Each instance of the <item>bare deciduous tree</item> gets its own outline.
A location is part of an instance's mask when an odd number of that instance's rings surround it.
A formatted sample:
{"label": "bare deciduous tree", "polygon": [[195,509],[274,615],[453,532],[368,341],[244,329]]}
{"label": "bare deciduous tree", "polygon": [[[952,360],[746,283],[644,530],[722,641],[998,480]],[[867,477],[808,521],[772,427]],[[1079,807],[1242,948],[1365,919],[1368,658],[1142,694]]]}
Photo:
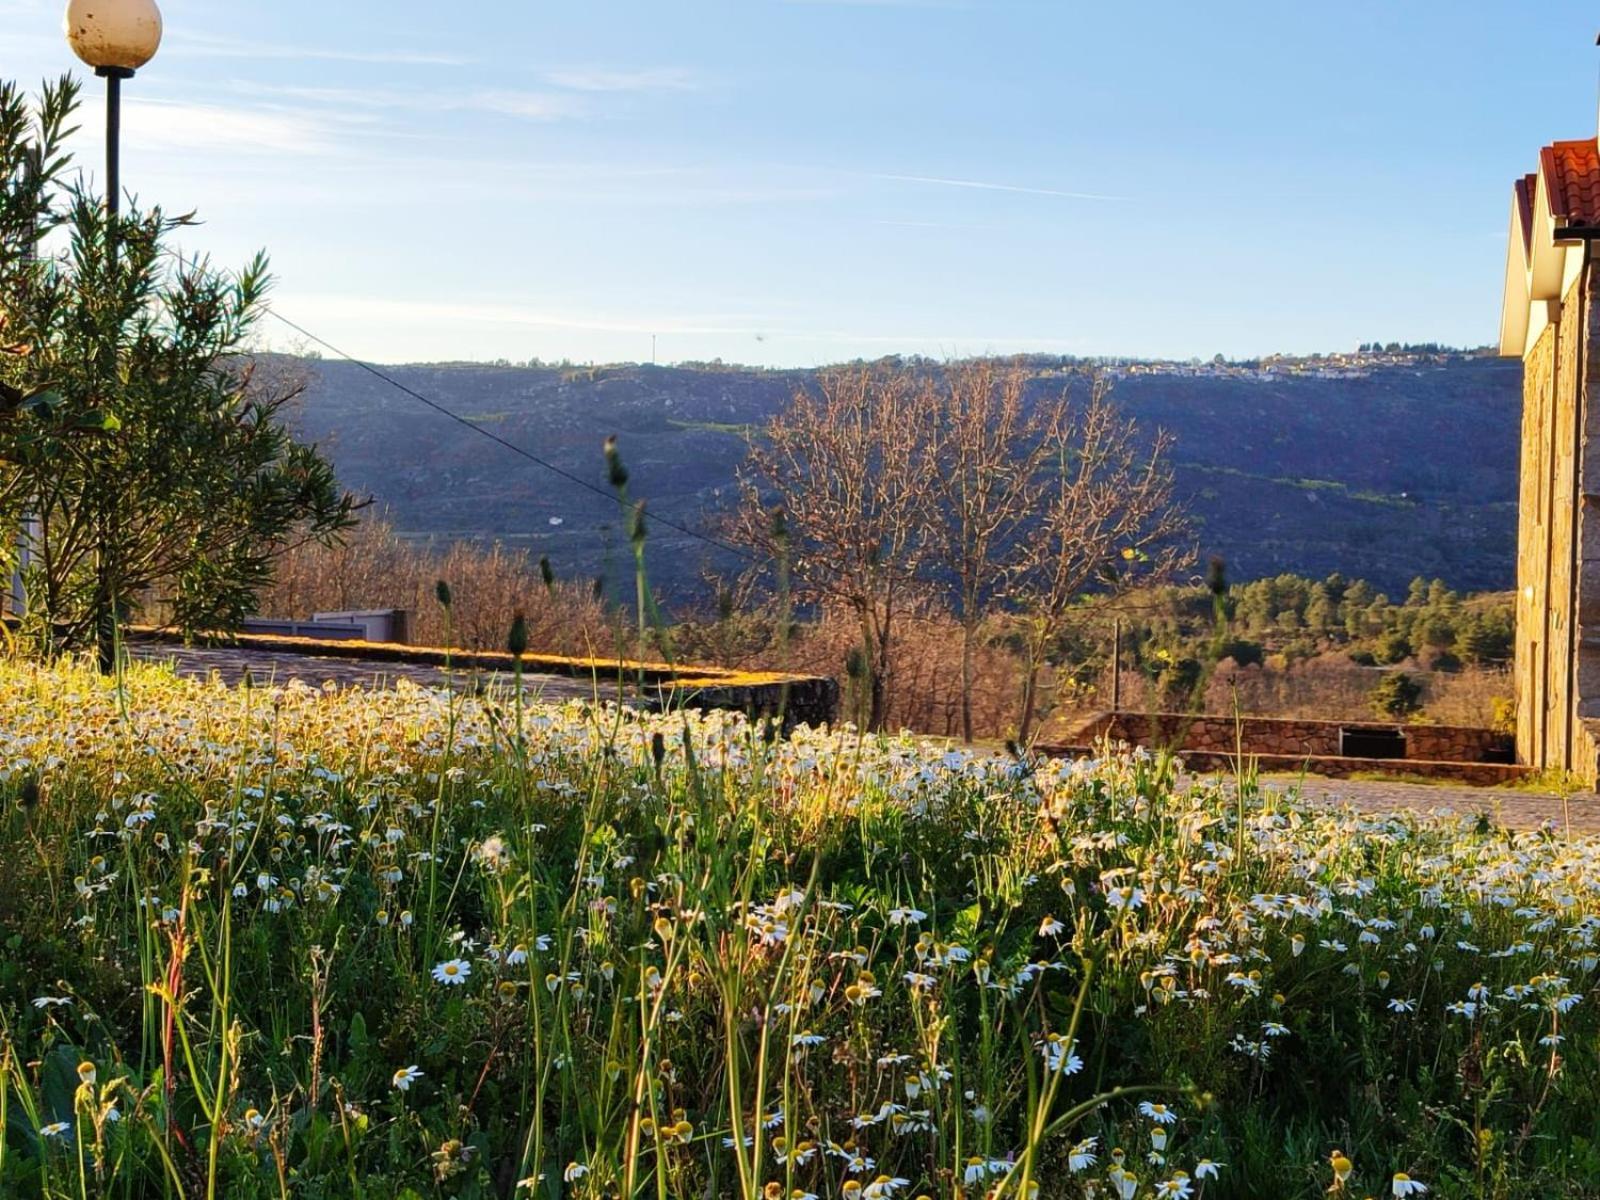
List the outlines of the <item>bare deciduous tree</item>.
{"label": "bare deciduous tree", "polygon": [[801,390],[753,443],[739,478],[740,502],[727,530],[728,536],[773,562],[785,562],[791,570],[795,595],[804,602],[844,604],[859,623],[869,702],[865,722],[874,731],[883,727],[892,680],[895,623],[909,608],[919,589],[917,578],[927,551],[932,476],[924,401],[913,377],[901,371],[861,368],[826,372],[814,391]]}
{"label": "bare deciduous tree", "polygon": [[1024,660],[1019,733],[1026,739],[1037,719],[1040,674],[1086,591],[1113,592],[1172,568],[1185,557],[1174,545],[1185,524],[1173,497],[1166,434],[1149,439],[1111,403],[1104,381],[1094,380],[1085,403],[1076,406],[1067,392],[1030,399],[1026,368],[981,359],[934,374],[873,367],[829,373],[815,392],[801,391],[751,445],[728,534],[769,562],[788,563],[800,599],[850,611],[860,626],[869,729],[881,729],[887,719],[899,628],[934,596],[947,599],[961,630],[960,729],[965,739],[973,739],[974,660],[985,623],[1003,612],[1019,631]]}
{"label": "bare deciduous tree", "polygon": [[973,741],[974,658],[981,625],[1002,603],[1029,555],[1026,534],[1049,484],[1049,469],[1070,422],[1064,396],[1029,405],[1027,398],[1028,375],[1022,367],[984,359],[951,366],[942,381],[929,381],[925,389],[931,444],[934,518],[928,535],[935,569],[944,575],[953,612],[962,629],[960,717],[963,740]]}
{"label": "bare deciduous tree", "polygon": [[1096,379],[1083,410],[1073,413],[1057,439],[1040,521],[1011,595],[1021,622],[1024,657],[1023,695],[1017,736],[1025,743],[1032,732],[1038,709],[1040,675],[1050,648],[1071,620],[1080,598],[1089,588],[1120,592],[1137,581],[1169,575],[1191,556],[1181,541],[1187,527],[1181,508],[1174,500],[1172,471],[1167,458],[1173,439],[1162,430],[1146,440],[1133,419],[1124,417],[1112,403],[1105,380]]}

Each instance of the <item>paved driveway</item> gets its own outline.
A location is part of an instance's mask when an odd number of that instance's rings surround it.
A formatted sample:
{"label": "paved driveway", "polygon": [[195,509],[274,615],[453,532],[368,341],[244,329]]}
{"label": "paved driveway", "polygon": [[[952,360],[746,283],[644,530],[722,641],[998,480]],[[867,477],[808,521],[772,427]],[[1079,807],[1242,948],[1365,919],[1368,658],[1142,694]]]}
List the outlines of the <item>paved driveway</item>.
{"label": "paved driveway", "polygon": [[1593,793],[1577,793],[1565,805],[1559,796],[1499,788],[1474,788],[1469,786],[1311,778],[1301,781],[1279,776],[1263,780],[1263,786],[1284,790],[1298,786],[1302,797],[1317,803],[1343,804],[1368,812],[1387,812],[1402,808],[1426,812],[1442,810],[1458,816],[1486,814],[1498,823],[1514,829],[1534,829],[1553,821],[1558,829],[1586,833],[1600,833],[1600,798]]}

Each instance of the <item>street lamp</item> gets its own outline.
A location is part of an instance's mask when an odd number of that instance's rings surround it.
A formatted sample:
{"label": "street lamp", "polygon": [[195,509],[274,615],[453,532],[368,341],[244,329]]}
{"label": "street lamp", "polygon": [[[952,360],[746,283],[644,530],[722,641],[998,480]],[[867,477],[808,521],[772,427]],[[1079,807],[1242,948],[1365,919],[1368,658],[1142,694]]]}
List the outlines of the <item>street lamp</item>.
{"label": "street lamp", "polygon": [[[156,0],[69,0],[64,17],[64,32],[73,52],[107,82],[105,254],[114,276],[118,257],[120,192],[120,130],[121,84],[154,57],[161,42],[162,20]],[[95,613],[97,655],[101,672],[109,674],[116,666],[116,598],[102,552],[96,556]],[[114,377],[117,349],[115,337],[107,342],[108,379]]]}
{"label": "street lamp", "polygon": [[64,32],[75,54],[107,81],[107,163],[106,200],[108,217],[114,222],[120,206],[120,164],[119,160],[121,84],[154,57],[159,47],[163,29],[160,11],[155,0],[69,0],[64,19]]}

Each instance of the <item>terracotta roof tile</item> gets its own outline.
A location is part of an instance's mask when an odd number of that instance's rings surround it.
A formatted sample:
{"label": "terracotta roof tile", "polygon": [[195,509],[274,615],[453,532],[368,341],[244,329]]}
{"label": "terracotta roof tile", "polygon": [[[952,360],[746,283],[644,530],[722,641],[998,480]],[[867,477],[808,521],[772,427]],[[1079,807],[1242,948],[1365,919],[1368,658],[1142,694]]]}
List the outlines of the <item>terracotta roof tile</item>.
{"label": "terracotta roof tile", "polygon": [[1537,174],[1528,174],[1515,183],[1515,199],[1517,208],[1518,224],[1523,244],[1525,261],[1532,255],[1533,207],[1537,181]]}
{"label": "terracotta roof tile", "polygon": [[1541,150],[1541,165],[1549,188],[1552,213],[1563,223],[1579,225],[1600,225],[1600,146],[1594,138],[1557,142]]}

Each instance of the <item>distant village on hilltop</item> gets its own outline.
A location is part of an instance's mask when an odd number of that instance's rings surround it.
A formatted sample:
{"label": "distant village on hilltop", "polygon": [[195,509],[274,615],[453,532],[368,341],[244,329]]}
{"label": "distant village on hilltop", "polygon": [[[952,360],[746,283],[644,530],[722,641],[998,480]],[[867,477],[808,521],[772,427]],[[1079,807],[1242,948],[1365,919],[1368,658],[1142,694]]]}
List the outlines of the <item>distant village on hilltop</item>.
{"label": "distant village on hilltop", "polygon": [[1460,349],[1433,344],[1369,344],[1364,344],[1354,352],[1338,352],[1305,356],[1271,355],[1256,359],[1229,360],[1219,355],[1210,360],[1102,361],[1102,369],[1110,378],[1172,376],[1194,378],[1222,378],[1266,383],[1286,378],[1345,379],[1366,376],[1377,370],[1441,366],[1467,359],[1494,357],[1493,348]]}
{"label": "distant village on hilltop", "polygon": [[[1294,378],[1346,379],[1368,375],[1377,370],[1438,367],[1475,359],[1494,359],[1494,347],[1457,348],[1436,343],[1389,343],[1364,343],[1355,350],[1302,355],[1274,354],[1245,359],[1229,359],[1219,354],[1210,359],[1151,359],[1104,355],[1019,354],[991,356],[1021,363],[1041,377],[1095,367],[1112,379],[1144,377],[1224,378],[1260,382]],[[670,364],[679,369],[697,371],[733,371],[791,375],[797,369],[755,366],[719,360],[687,360]],[[576,364],[567,359],[555,362],[535,358],[524,364],[502,359],[490,365],[512,367],[604,370],[605,364]],[[896,365],[937,367],[943,360],[912,354],[886,356],[876,360],[859,359],[845,365],[860,366],[870,361]],[[480,366],[484,364],[440,364],[432,366]],[[608,364],[613,368],[648,364]]]}

